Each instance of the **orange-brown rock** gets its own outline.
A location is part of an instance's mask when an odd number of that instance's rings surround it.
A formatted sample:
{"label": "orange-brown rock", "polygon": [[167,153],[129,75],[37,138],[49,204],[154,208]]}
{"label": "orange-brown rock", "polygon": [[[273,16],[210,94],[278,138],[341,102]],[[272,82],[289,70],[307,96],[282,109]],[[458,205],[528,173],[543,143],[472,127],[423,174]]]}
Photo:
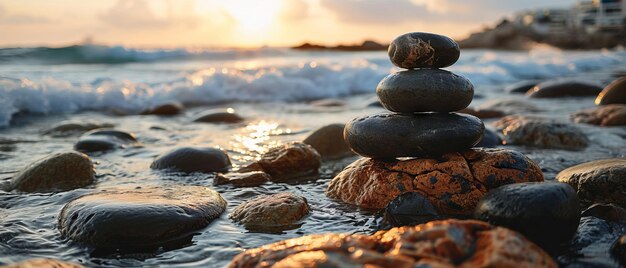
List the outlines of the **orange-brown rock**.
{"label": "orange-brown rock", "polygon": [[83,268],[83,266],[78,264],[70,263],[52,259],[45,259],[32,259],[17,263],[12,264],[5,266],[1,267],[8,268]]}
{"label": "orange-brown rock", "polygon": [[263,155],[261,159],[239,170],[239,172],[262,171],[270,175],[273,181],[282,181],[298,177],[317,173],[321,163],[321,156],[312,146],[299,142],[294,142],[271,148],[268,152]]}
{"label": "orange-brown rock", "polygon": [[471,220],[448,220],[437,221],[415,226],[394,228],[387,231],[380,231],[370,236],[358,234],[333,234],[313,235],[281,241],[258,248],[245,251],[234,258],[228,267],[235,268],[264,267],[397,267],[405,268],[414,267],[557,267],[555,261],[540,248],[519,234],[506,228],[492,226],[484,222]]}
{"label": "orange-brown rock", "polygon": [[479,200],[490,190],[506,184],[522,182],[543,181],[543,175],[538,165],[522,154],[515,151],[500,149],[475,148],[464,152],[446,154],[437,159],[414,159],[386,162],[365,158],[357,160],[332,179],[326,191],[327,196],[338,199],[348,203],[371,209],[382,209],[393,199],[406,192],[417,192],[428,198],[441,214],[460,214],[467,215],[472,213]]}
{"label": "orange-brown rock", "polygon": [[607,105],[581,111],[573,114],[572,117],[573,121],[577,123],[584,123],[596,125],[607,126],[621,126],[626,125],[626,105],[622,104],[610,104],[612,105]]}

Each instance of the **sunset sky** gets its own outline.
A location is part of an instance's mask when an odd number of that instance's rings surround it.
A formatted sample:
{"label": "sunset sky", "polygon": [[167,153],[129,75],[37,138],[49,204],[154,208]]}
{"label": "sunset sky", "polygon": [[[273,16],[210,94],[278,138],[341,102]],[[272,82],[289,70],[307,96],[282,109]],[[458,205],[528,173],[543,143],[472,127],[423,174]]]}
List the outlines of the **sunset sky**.
{"label": "sunset sky", "polygon": [[357,43],[367,38],[386,43],[399,34],[411,31],[422,31],[435,32],[457,38],[462,38],[486,25],[491,25],[500,18],[522,9],[545,7],[565,7],[575,4],[576,0],[528,0],[524,1],[482,0],[292,0],[102,0],[95,1],[79,0],[0,0],[0,46],[69,45],[90,39],[97,43],[112,45],[125,45],[139,47],[232,47],[289,46],[307,41],[321,44]]}

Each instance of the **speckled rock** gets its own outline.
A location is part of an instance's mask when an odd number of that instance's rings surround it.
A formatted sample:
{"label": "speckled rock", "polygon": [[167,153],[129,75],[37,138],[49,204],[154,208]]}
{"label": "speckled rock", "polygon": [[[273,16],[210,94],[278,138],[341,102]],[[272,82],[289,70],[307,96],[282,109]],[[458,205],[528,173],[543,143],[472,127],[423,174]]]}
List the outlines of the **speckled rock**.
{"label": "speckled rock", "polygon": [[65,191],[83,187],[92,184],[95,179],[94,165],[89,157],[81,153],[75,152],[66,152],[53,154],[38,160],[30,164],[14,175],[10,182],[10,189],[27,192],[50,192]]}
{"label": "speckled rock", "polygon": [[183,112],[185,108],[184,107],[181,103],[175,102],[171,102],[173,103],[166,103],[155,106],[150,109],[143,112],[142,113],[142,114],[147,115],[159,115],[166,116],[175,115],[179,114]]}
{"label": "speckled rock", "polygon": [[470,81],[463,77],[447,71],[439,69],[420,69],[401,71],[389,75],[382,79],[376,88],[376,92],[382,104],[386,109],[394,112],[410,114],[416,112],[451,112],[460,110],[467,107],[471,103],[474,93],[474,88]]}
{"label": "speckled rock", "polygon": [[197,172],[211,173],[214,172],[226,172],[231,166],[231,161],[227,154],[222,150],[215,148],[199,148],[183,147],[172,150],[157,157],[151,164],[150,168],[155,169],[166,169],[188,173]]}
{"label": "speckled rock", "polygon": [[354,162],[332,179],[326,191],[328,197],[337,199],[369,209],[382,209],[393,199],[406,192],[417,192],[428,198],[433,205],[440,213],[466,215],[472,214],[478,201],[490,190],[506,184],[524,182],[543,181],[543,175],[538,165],[520,153],[508,150],[496,149],[475,148],[461,153],[449,153],[435,159],[417,159],[386,161],[380,161],[364,158]]}
{"label": "speckled rock", "polygon": [[225,174],[217,173],[214,179],[214,184],[217,185],[231,184],[237,187],[253,187],[258,186],[267,182],[271,180],[271,176],[266,173],[261,171],[253,171],[249,172],[240,173],[236,172],[233,172]]}
{"label": "speckled rock", "polygon": [[536,117],[514,115],[505,117],[496,122],[494,126],[502,132],[504,139],[504,144],[515,145],[523,145],[541,148],[573,150],[581,150],[587,147],[589,143],[587,136],[577,127],[574,125]]}
{"label": "speckled rock", "polygon": [[62,123],[51,128],[43,131],[43,135],[49,135],[57,137],[65,137],[74,135],[81,134],[88,131],[101,128],[110,128],[114,126],[113,124],[105,123],[88,123],[70,122]]}
{"label": "speckled rock", "polygon": [[578,195],[582,202],[588,205],[595,203],[614,203],[626,208],[626,158],[613,158],[594,161],[589,162],[570,167],[558,173],[556,177],[558,181],[570,184],[577,191]]}
{"label": "speckled rock", "polygon": [[232,212],[229,217],[233,220],[243,225],[248,229],[253,230],[260,230],[291,229],[298,226],[296,223],[309,213],[310,208],[305,198],[291,193],[281,193],[265,196],[261,196],[245,202],[236,207]]}
{"label": "speckled rock", "polygon": [[612,105],[607,105],[581,111],[573,114],[572,117],[573,121],[577,123],[582,123],[605,126],[622,126],[626,125],[626,105],[620,104],[610,104]]}
{"label": "speckled rock", "polygon": [[32,259],[4,266],[1,267],[6,268],[83,268],[84,266],[78,264],[65,262],[59,260],[51,259],[46,259],[43,258],[39,259]]}
{"label": "speckled rock", "polygon": [[542,81],[536,80],[524,80],[506,86],[505,88],[504,86],[504,92],[513,93],[519,93],[523,94],[527,92],[536,85]]}
{"label": "speckled rock", "polygon": [[469,107],[458,111],[461,113],[469,114],[482,119],[499,118],[508,115],[503,112],[499,110],[487,109],[476,109]]}
{"label": "speckled rock", "polygon": [[567,184],[555,182],[531,182],[505,185],[491,191],[481,199],[476,208],[474,215],[476,219],[485,221],[491,224],[508,228],[519,232],[551,254],[557,254],[562,244],[568,243],[576,231],[580,220],[580,207],[579,200],[574,189]]}
{"label": "speckled rock", "polygon": [[483,134],[484,126],[481,120],[469,115],[460,114],[426,113],[411,115],[391,114],[386,113],[355,118],[345,126],[344,137],[351,149],[360,155],[373,158],[384,158],[435,156],[447,153],[465,150],[470,148],[479,142]]}
{"label": "speckled rock", "polygon": [[193,120],[193,122],[207,123],[220,124],[234,124],[243,122],[244,118],[237,114],[231,109],[225,110],[210,110],[202,113]]}
{"label": "speckled rock", "polygon": [[226,202],[217,192],[207,187],[193,186],[180,186],[169,188],[140,188],[114,189],[104,192],[82,196],[65,205],[59,215],[58,228],[62,235],[76,242],[99,248],[107,248],[132,251],[143,248],[156,248],[174,243],[182,238],[191,236],[196,231],[206,226],[225,210]]}
{"label": "speckled rock", "polygon": [[311,145],[321,156],[323,160],[332,160],[354,155],[354,154],[350,149],[344,139],[343,135],[345,124],[331,124],[322,127],[316,130],[307,137],[303,142],[303,143]]}
{"label": "speckled rock", "polygon": [[321,164],[321,157],[315,149],[309,145],[298,142],[293,142],[271,148],[267,153],[262,155],[261,159],[241,169],[240,172],[257,171],[262,171],[270,175],[273,181],[284,181],[307,175],[316,174]]}
{"label": "speckled rock", "polygon": [[566,97],[589,96],[595,96],[602,91],[602,87],[598,85],[587,82],[568,79],[557,79],[540,83],[529,90],[526,95],[532,98],[553,98]]}
{"label": "speckled rock", "polygon": [[498,135],[495,131],[490,129],[491,128],[486,128],[484,132],[483,136],[481,140],[478,144],[475,145],[475,147],[480,147],[493,148],[497,146],[502,144],[502,141]]}
{"label": "speckled rock", "polygon": [[138,142],[134,135],[126,132],[109,129],[103,129],[101,130],[96,130],[88,132],[81,136],[78,141],[74,146],[75,150],[86,153],[107,151],[124,148],[138,144]]}
{"label": "speckled rock", "polygon": [[482,222],[469,220],[465,221],[449,220],[445,221],[437,221],[415,226],[394,228],[387,231],[380,231],[370,236],[359,234],[320,234],[285,240],[254,249],[247,250],[234,258],[228,267],[235,268],[262,267],[460,267],[557,267],[553,259],[538,247],[516,232],[500,227],[494,227]]}
{"label": "speckled rock", "polygon": [[407,69],[422,68],[443,68],[454,64],[458,59],[460,55],[460,49],[457,43],[448,37],[431,33],[417,32],[412,32],[401,35],[395,38],[390,44],[388,48],[388,54],[391,61],[396,66]]}
{"label": "speckled rock", "polygon": [[626,104],[626,77],[621,77],[612,82],[603,89],[598,95],[595,101],[596,105],[621,104]]}

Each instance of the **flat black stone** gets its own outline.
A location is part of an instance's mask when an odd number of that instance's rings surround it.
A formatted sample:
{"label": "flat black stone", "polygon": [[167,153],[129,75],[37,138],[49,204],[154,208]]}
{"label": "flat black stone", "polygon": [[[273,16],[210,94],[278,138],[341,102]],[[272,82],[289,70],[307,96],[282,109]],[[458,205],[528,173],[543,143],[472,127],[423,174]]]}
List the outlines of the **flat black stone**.
{"label": "flat black stone", "polygon": [[108,151],[121,148],[125,148],[127,146],[138,142],[134,135],[126,132],[109,129],[104,129],[100,130],[94,130],[86,133],[80,137],[78,142],[74,146],[75,150],[86,153]]}
{"label": "flat black stone", "polygon": [[536,85],[541,82],[538,80],[524,80],[509,85],[505,87],[504,86],[504,91],[510,93],[517,94],[515,93],[523,94],[525,93]]}
{"label": "flat black stone", "polygon": [[408,69],[421,68],[441,68],[449,66],[455,63],[458,59],[460,55],[460,50],[459,46],[455,41],[448,37],[431,33],[417,32],[403,34],[397,37],[390,44],[388,50],[388,54],[393,64],[399,67]]}
{"label": "flat black stone", "polygon": [[214,148],[196,148],[184,147],[175,149],[156,158],[150,166],[153,169],[168,169],[187,173],[196,172],[202,172],[206,173],[217,172],[226,172],[231,166],[231,162],[227,154],[222,150]]}
{"label": "flat black stone", "polygon": [[355,152],[363,156],[382,159],[400,157],[411,157],[438,156],[442,154],[466,150],[478,143],[483,134],[484,126],[481,120],[471,115],[451,113],[420,113],[412,115],[392,114],[387,113],[355,118],[347,124],[344,133],[344,137],[351,149]]}
{"label": "flat black stone", "polygon": [[235,113],[226,111],[218,110],[210,110],[200,114],[200,115],[193,120],[193,122],[205,123],[222,124],[234,124],[243,122],[244,118]]}
{"label": "flat black stone", "polygon": [[376,92],[382,105],[387,109],[394,112],[404,113],[425,112],[449,112],[458,111],[467,107],[471,102],[474,94],[474,90],[473,86],[469,80],[463,77],[444,70],[436,69],[417,69],[397,72],[386,77],[377,85]]}
{"label": "flat black stone", "polygon": [[551,98],[568,97],[591,96],[596,96],[602,91],[602,87],[598,85],[582,81],[567,79],[557,79],[540,83],[529,90],[526,94],[528,97],[535,98]]}
{"label": "flat black stone", "polygon": [[580,219],[580,204],[575,190],[569,184],[554,182],[540,182],[538,183],[521,183],[505,185],[491,191],[481,199],[476,208],[474,216],[478,219],[494,225],[506,227],[519,232],[551,254],[558,253],[562,245],[567,244],[576,232]]}

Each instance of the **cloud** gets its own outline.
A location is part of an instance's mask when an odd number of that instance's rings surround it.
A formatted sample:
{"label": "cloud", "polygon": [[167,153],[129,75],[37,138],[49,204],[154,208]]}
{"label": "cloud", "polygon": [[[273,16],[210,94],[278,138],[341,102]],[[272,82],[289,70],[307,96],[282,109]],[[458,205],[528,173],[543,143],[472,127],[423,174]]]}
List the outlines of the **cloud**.
{"label": "cloud", "polygon": [[304,0],[283,0],[283,7],[279,15],[282,20],[287,21],[299,21],[307,19],[309,16],[309,11],[310,5]]}
{"label": "cloud", "polygon": [[[160,15],[155,12],[151,4],[157,1],[139,0],[118,0],[115,5],[105,12],[99,15],[99,19],[111,25],[121,28],[160,28],[176,26],[183,26],[191,28],[195,27],[199,22],[199,18],[193,14],[193,2],[185,1],[163,1],[157,2],[165,5],[165,14]],[[181,8],[179,11],[177,8]]]}
{"label": "cloud", "polygon": [[414,5],[410,0],[361,0],[357,1],[351,0],[321,0],[320,5],[335,14],[339,21],[355,23],[378,24],[383,23],[395,23],[426,19],[431,17],[431,13],[423,6]]}
{"label": "cloud", "polygon": [[8,14],[5,8],[0,5],[0,24],[20,25],[43,24],[53,22],[51,19],[45,17],[35,16],[23,14]]}

